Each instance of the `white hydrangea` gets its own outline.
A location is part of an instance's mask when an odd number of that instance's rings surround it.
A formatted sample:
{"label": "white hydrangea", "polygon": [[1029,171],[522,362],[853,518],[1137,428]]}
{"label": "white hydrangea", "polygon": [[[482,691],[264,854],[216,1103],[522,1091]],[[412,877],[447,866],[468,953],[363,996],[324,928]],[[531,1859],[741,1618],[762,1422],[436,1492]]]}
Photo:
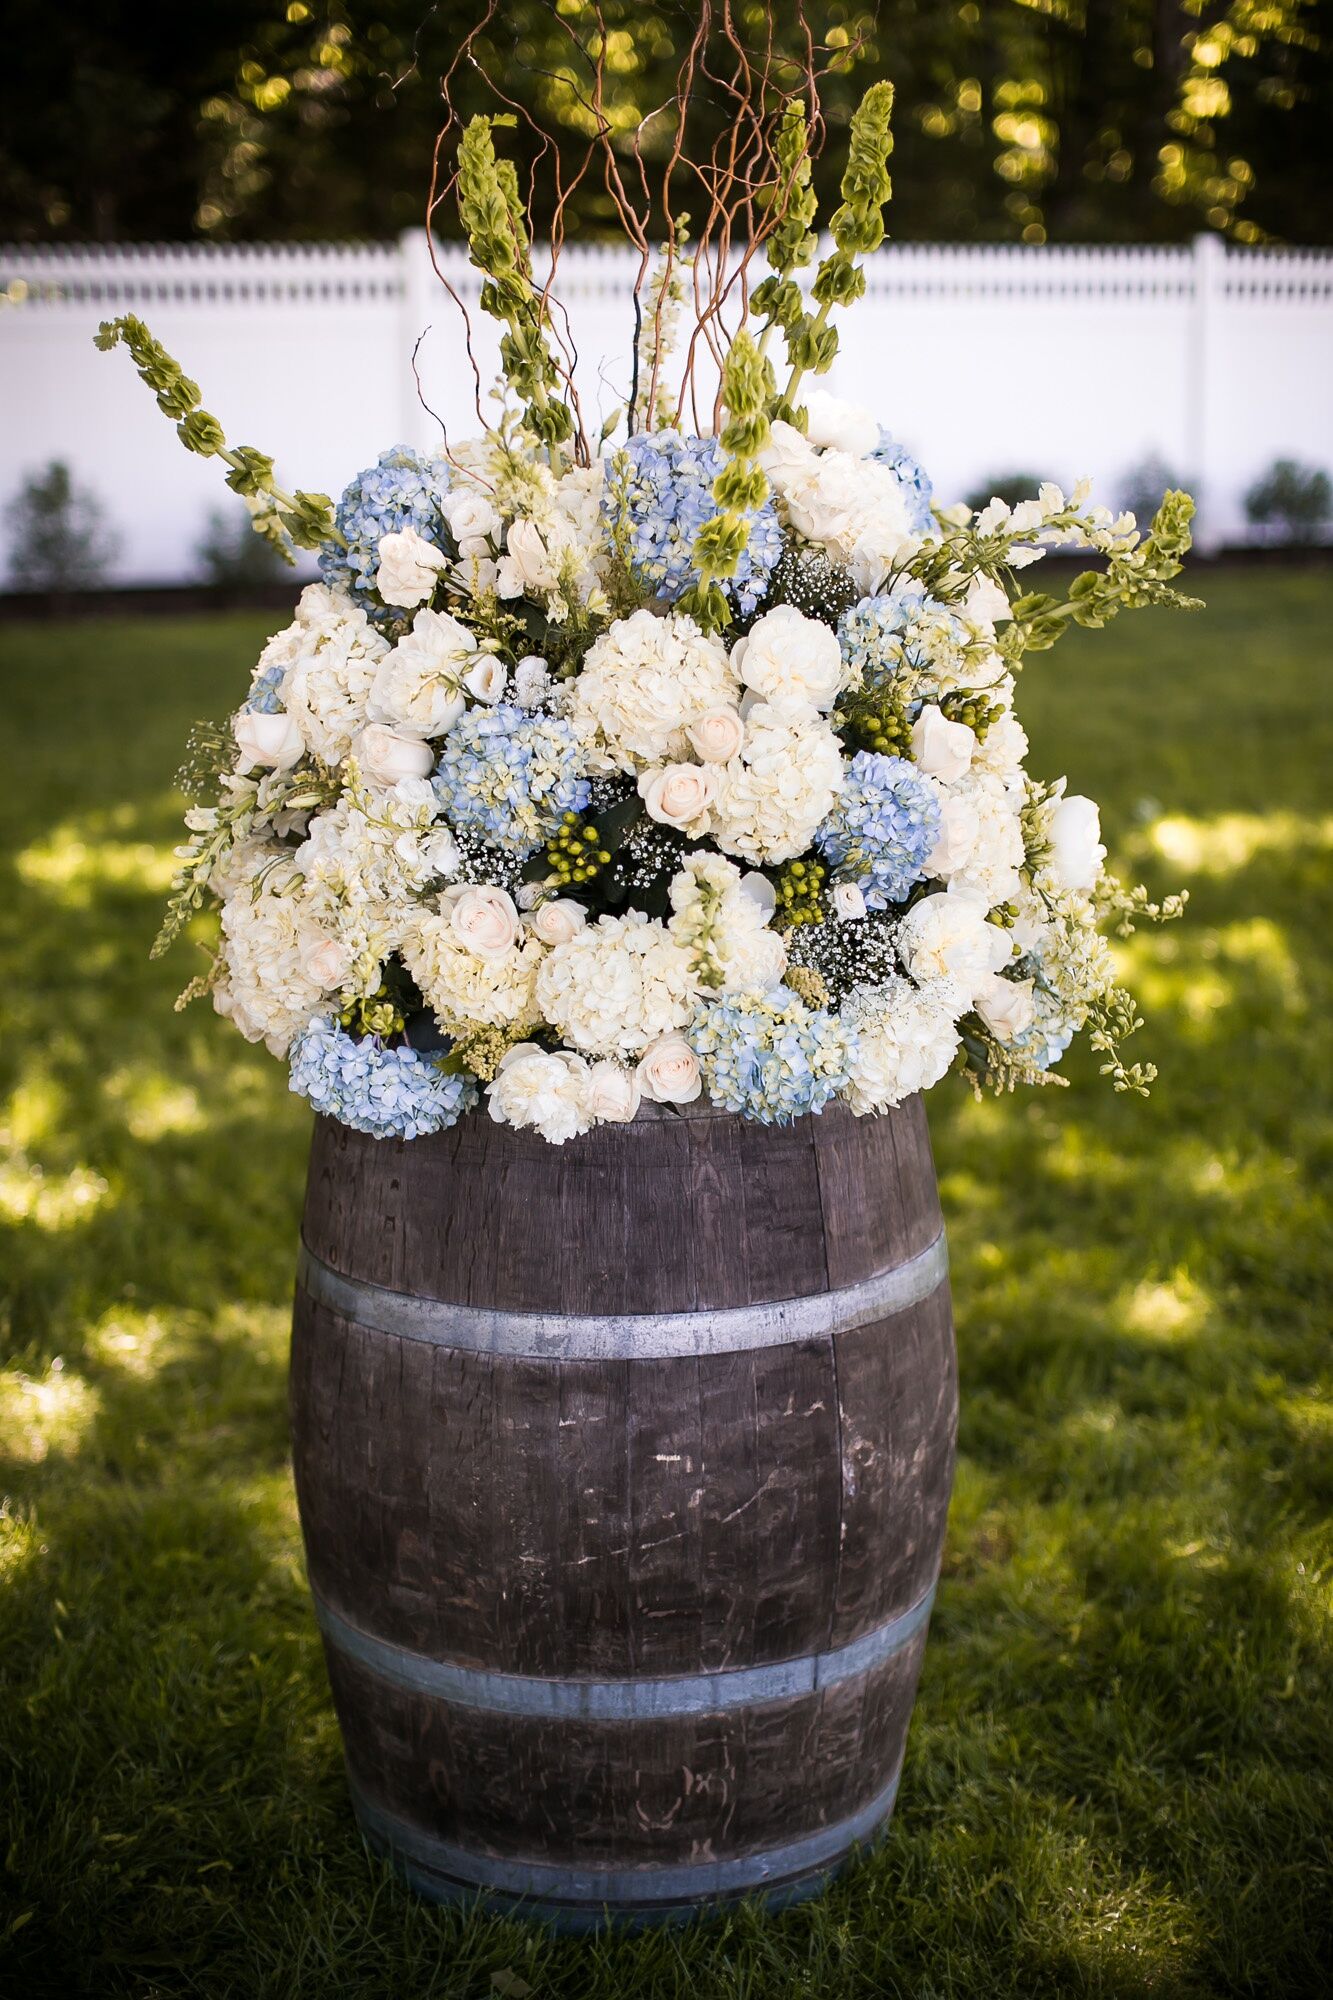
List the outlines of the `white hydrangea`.
{"label": "white hydrangea", "polygon": [[548,1143],[559,1144],[588,1130],[594,1121],[594,1090],[589,1065],[580,1057],[566,1051],[549,1052],[532,1043],[520,1043],[506,1052],[486,1096],[491,1119],[519,1128],[535,1129]]}
{"label": "white hydrangea", "polygon": [[779,420],[772,425],[772,443],[761,459],[782,512],[799,535],[824,548],[832,559],[849,569],[859,588],[869,594],[879,590],[894,566],[919,546],[920,537],[913,533],[902,488],[892,468],[839,449],[818,451],[793,427]]}
{"label": "white hydrangea", "polygon": [[263,1041],[273,1055],[284,1058],[291,1042],[323,1005],[328,991],[320,953],[330,940],[288,859],[255,856],[250,880],[239,879],[221,911],[220,974],[212,993],[217,1013],[231,1020],[249,1042]]}
{"label": "white hydrangea", "polygon": [[899,928],[896,944],[904,968],[920,986],[933,987],[941,1005],[950,1003],[958,1013],[965,1011],[986,974],[999,970],[1013,953],[1009,933],[987,921],[987,903],[973,892],[952,889],[927,895],[912,906]]}
{"label": "white hydrangea", "polygon": [[447,910],[419,908],[410,917],[400,943],[400,954],[421,992],[442,1023],[471,1023],[493,1026],[536,1023],[538,1016],[534,1003],[534,987],[545,951],[529,932],[520,932],[506,951],[480,953],[469,948]]}
{"label": "white hydrangea", "polygon": [[603,916],[549,953],[536,976],[536,1002],[543,1018],[577,1049],[596,1055],[637,1054],[654,1038],[688,1023],[698,990],[690,954],[663,926],[637,910],[621,916]]}
{"label": "white hydrangea", "polygon": [[371,690],[369,711],[373,720],[402,728],[428,739],[442,736],[463,711],[465,678],[477,664],[478,644],[475,634],[448,613],[418,610],[411,628],[382,660]]}
{"label": "white hydrangea", "polygon": [[590,647],[578,677],[568,686],[568,717],[587,744],[592,768],[604,773],[619,770],[632,773],[648,766],[682,760],[688,753],[687,728],[711,712],[735,707],[739,683],[722,642],[703,633],[691,618],[676,613],[661,618],[645,609],[617,621]]}
{"label": "white hydrangea", "polygon": [[701,851],[687,856],[669,888],[673,913],[667,930],[689,953],[698,981],[712,992],[766,992],[780,980],[786,964],[786,946],[781,934],[770,929],[767,910],[745,885],[741,872],[731,861]]}
{"label": "white hydrangea", "polygon": [[389,648],[353,601],[320,585],[311,585],[303,592],[294,624],[268,642],[255,670],[257,678],[277,665],[284,670],[277,694],[300,733],[307,749],[327,764],[336,765],[345,760],[354,737],[366,721],[370,692],[378,667]]}
{"label": "white hydrangea", "polygon": [[370,795],[356,789],[347,791],[331,809],[312,817],[306,839],[291,858],[303,876],[306,896],[329,931],[347,948],[350,964],[344,987],[364,995],[378,987],[383,961],[399,947],[419,896],[433,883],[451,874],[457,863],[455,843],[439,818],[434,794],[425,780],[408,780]]}
{"label": "white hydrangea", "polygon": [[844,768],[838,739],[826,720],[811,705],[788,696],[754,704],[747,715],[743,750],[722,769],[713,812],[714,839],[723,850],[754,862],[776,863],[801,854],[830,810],[842,782]]}
{"label": "white hydrangea", "polygon": [[947,1072],[959,1043],[956,1013],[947,993],[938,988],[920,989],[904,978],[892,977],[882,983],[855,987],[842,1009],[844,1023],[852,1030],[847,1101],[858,1115],[882,1112],[938,1082]]}
{"label": "white hydrangea", "polygon": [[946,799],[967,814],[975,829],[969,848],[953,866],[939,871],[953,888],[974,891],[989,909],[1012,900],[1018,893],[1024,849],[1021,815],[1021,795],[1000,778],[972,770],[944,789]]}
{"label": "white hydrangea", "polygon": [[[1005,712],[991,722],[984,737],[979,741],[973,757],[973,771],[1006,780],[1020,780],[1029,745],[1026,732],[1009,706]],[[1013,679],[1007,676],[998,689],[986,689],[990,698],[1012,701]]]}

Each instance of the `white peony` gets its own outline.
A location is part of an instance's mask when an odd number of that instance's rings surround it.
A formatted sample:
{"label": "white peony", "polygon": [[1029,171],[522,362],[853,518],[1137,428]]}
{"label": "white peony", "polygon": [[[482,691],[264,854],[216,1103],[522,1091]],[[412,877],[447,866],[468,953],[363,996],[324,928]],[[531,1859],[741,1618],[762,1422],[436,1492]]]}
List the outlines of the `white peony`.
{"label": "white peony", "polygon": [[584,1059],[565,1051],[547,1052],[534,1043],[520,1043],[506,1052],[486,1096],[491,1119],[519,1128],[533,1128],[549,1143],[560,1144],[589,1130],[592,1120],[589,1069]]}
{"label": "white peony", "polygon": [[822,710],[831,710],[844,683],[845,669],[836,634],[826,624],[808,617],[792,605],[782,605],[763,615],[732,650],[731,664],[746,687],[765,697],[795,696]]}
{"label": "white peony", "polygon": [[352,744],[352,752],[362,773],[376,783],[390,787],[405,779],[424,778],[432,769],[435,759],[431,747],[418,735],[397,730],[379,723],[369,723],[359,733]]}
{"label": "white peony", "polygon": [[617,621],[591,646],[568,694],[568,717],[587,746],[594,770],[631,772],[682,757],[687,748],[688,727],[720,708],[734,708],[738,684],[724,646],[683,615],[656,616],[646,609]]}
{"label": "white peony", "polygon": [[950,721],[936,704],[925,704],[913,725],[911,735],[912,755],[919,769],[946,784],[961,778],[970,768],[977,739],[972,729],[965,724]]}
{"label": "white peony", "polygon": [[291,769],[305,752],[305,743],[295,718],[284,712],[268,713],[243,708],[233,717],[232,730],[240,755],[238,770],[242,776],[257,766],[283,770]]}
{"label": "white peony", "polygon": [[433,595],[440,572],[449,566],[448,557],[411,527],[402,531],[385,534],[378,541],[378,567],[375,579],[375,589],[386,604],[406,608],[418,606]]}
{"label": "white peony", "polygon": [[838,740],[824,718],[806,703],[788,697],[756,703],[747,717],[744,750],[722,770],[713,815],[713,836],[724,851],[758,863],[776,863],[802,854],[831,808],[842,781],[844,768]]}
{"label": "white peony", "polygon": [[1101,842],[1099,808],[1093,800],[1080,794],[1060,797],[1049,822],[1050,869],[1059,883],[1068,890],[1087,891],[1094,887],[1101,874],[1107,850]]}
{"label": "white peony", "polygon": [[630,1123],[637,1114],[642,1096],[642,1087],[637,1071],[610,1059],[601,1059],[590,1066],[588,1085],[588,1111],[595,1122]]}
{"label": "white peony", "polygon": [[449,614],[427,610],[418,612],[410,629],[381,661],[372,687],[369,711],[374,720],[405,728],[424,738],[441,737],[464,710],[464,676],[477,665],[477,638],[467,627]]}
{"label": "white peony", "polygon": [[765,992],[781,979],[786,963],[785,939],[768,925],[772,910],[753,895],[738,867],[717,855],[701,852],[687,855],[670,885],[671,917],[667,926],[671,936],[689,952],[691,963],[700,984],[713,992]]}
{"label": "white peony", "polygon": [[1007,1043],[1017,1039],[1031,1026],[1035,1014],[1033,981],[1009,981],[994,973],[983,980],[973,996],[973,1004],[978,1015],[1000,1042]]}
{"label": "white peony", "polygon": [[833,396],[826,390],[816,389],[805,396],[807,417],[806,436],[810,444],[818,448],[831,448],[864,459],[879,444],[880,428],[878,421],[868,409]]}
{"label": "white peony", "polygon": [[644,1096],[654,1103],[679,1104],[696,1101],[702,1092],[702,1071],[697,1057],[682,1033],[672,1032],[659,1037],[643,1052],[636,1073]]}
{"label": "white peony", "polygon": [[975,834],[970,850],[956,858],[946,878],[953,889],[973,891],[988,908],[1014,899],[1018,893],[1024,850],[1021,815],[1021,794],[998,779],[983,773],[970,774],[947,792],[948,814],[969,810],[975,822]]}
{"label": "white peony", "polygon": [[700,837],[709,830],[709,809],[717,792],[717,776],[715,770],[695,764],[669,764],[640,772],[637,786],[648,816],[659,823],[673,827],[690,837]]}
{"label": "white peony", "polygon": [[580,929],[573,938],[551,950],[537,976],[535,999],[542,1016],[575,1048],[595,1054],[636,1054],[657,1036],[687,1024],[698,988],[689,953],[662,926],[636,910],[621,916],[604,916]]}
{"label": "white peony", "polygon": [[955,1012],[946,994],[938,990],[922,991],[903,978],[892,977],[882,983],[856,987],[842,1009],[843,1020],[851,1031],[847,1101],[858,1116],[882,1112],[937,1083],[947,1072],[959,1043]]}
{"label": "white peony", "polygon": [[478,953],[460,937],[449,913],[418,907],[405,928],[400,951],[406,966],[442,1024],[469,1023],[496,1025],[536,1022],[532,988],[545,952],[538,942],[525,935],[501,956]]}
{"label": "white peony", "polygon": [[952,891],[930,893],[912,906],[899,928],[896,945],[903,965],[919,984],[935,984],[963,1012],[986,975],[999,969],[1011,953],[1006,932],[987,922],[987,907],[983,899],[972,893]]}

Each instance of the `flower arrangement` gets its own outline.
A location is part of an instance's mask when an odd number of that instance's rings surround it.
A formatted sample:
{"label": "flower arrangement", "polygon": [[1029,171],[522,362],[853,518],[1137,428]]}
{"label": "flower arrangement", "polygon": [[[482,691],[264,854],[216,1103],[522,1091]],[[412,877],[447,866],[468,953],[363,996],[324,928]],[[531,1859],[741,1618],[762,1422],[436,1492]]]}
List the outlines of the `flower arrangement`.
{"label": "flower arrangement", "polygon": [[[1105,930],[1178,914],[1108,876],[1095,804],[1030,774],[1014,694],[1024,653],[1141,604],[1188,603],[1169,587],[1189,543],[1190,499],[1170,492],[1148,530],[1049,484],[1019,506],[941,507],[924,472],[871,414],[808,385],[836,358],[835,313],[863,291],[862,260],[884,237],[891,89],[874,85],[850,126],[842,196],[821,253],[809,169],[817,122],[812,71],[792,94],[751,86],[740,283],[725,255],[718,203],[694,245],[674,217],[650,272],[645,216],[618,194],[648,274],[635,303],[634,369],[618,424],[586,437],[550,280],[536,278],[516,172],[495,150],[497,119],[473,118],[459,134],[452,188],[502,345],[497,417],[476,440],[386,451],[339,500],[280,489],[264,453],[230,446],[193,385],[137,319],[109,322],[101,344],[124,343],[189,449],[223,459],[261,534],[319,556],[291,623],[267,642],[231,724],[198,737],[195,774],[208,789],[190,811],[162,946],[211,906],[221,914],[208,972],[187,987],[290,1065],[292,1087],[325,1114],[376,1136],[412,1137],[444,1128],[472,1106],[559,1144],[603,1122],[700,1097],[747,1118],[784,1123],[841,1099],[859,1116],[879,1113],[959,1069],[980,1089],[1046,1083],[1075,1034],[1087,1029],[1116,1088],[1145,1092],[1155,1072],[1120,1053],[1139,1017],[1116,980]],[[1026,591],[1017,579],[1055,545],[1096,559],[1060,596]],[[673,324],[688,293],[696,315],[679,394],[667,394]],[[694,363],[705,345],[716,357],[716,390],[702,419]]]}

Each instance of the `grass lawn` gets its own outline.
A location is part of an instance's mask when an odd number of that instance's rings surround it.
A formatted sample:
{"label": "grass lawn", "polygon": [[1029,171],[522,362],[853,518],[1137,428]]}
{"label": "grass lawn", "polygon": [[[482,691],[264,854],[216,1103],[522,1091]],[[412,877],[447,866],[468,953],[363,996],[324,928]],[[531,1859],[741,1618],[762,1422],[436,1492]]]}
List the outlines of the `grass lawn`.
{"label": "grass lawn", "polygon": [[1073,1088],[977,1106],[950,1081],[930,1101],[954,1262],[963,1401],[960,1465],[946,1563],[896,1821],[884,1846],[821,1901],[771,1921],[748,1913],[686,1932],[577,1943],[423,1908],[366,1857],[353,1827],[315,1624],[305,1592],[284,1432],[285,1337],[308,1122],[277,1066],[202,1009],[172,1013],[191,955],[147,962],[178,817],[170,781],[190,719],[234,704],[268,620],[251,616],[0,629],[4,726],[0,736],[0,1340],[0,1819],[0,1992],[17,2000],[81,1994],[412,2000],[531,1993],[535,2000],[796,2000],[796,1996],[1297,1995],[1326,1993],[1332,1956],[1329,1628],[1333,1415],[1327,1318],[1330,1004],[1330,574],[1233,572],[1205,578],[1206,614],[1144,614],[1031,661],[1022,692],[1037,768],[1099,797],[1120,872],[1192,891],[1187,920],[1127,948],[1150,1025],[1130,1048],[1163,1072],[1151,1102],[1112,1097],[1085,1054],[1068,1065]]}

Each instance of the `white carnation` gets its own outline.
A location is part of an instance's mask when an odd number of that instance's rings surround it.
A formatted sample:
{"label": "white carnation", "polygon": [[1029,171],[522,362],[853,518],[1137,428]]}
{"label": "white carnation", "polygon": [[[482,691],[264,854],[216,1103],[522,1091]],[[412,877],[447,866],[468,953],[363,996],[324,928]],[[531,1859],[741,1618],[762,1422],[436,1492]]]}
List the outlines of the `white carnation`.
{"label": "white carnation", "polygon": [[410,629],[380,663],[371,693],[370,713],[374,720],[404,728],[426,739],[442,736],[461,713],[465,705],[465,677],[477,663],[477,637],[464,625],[447,613],[419,610]]}
{"label": "white carnation", "polygon": [[722,769],[713,815],[714,837],[722,850],[759,863],[777,863],[802,853],[831,808],[844,776],[839,741],[824,718],[807,703],[788,697],[757,703],[746,717],[745,740],[741,753]]}
{"label": "white carnation", "polygon": [[948,1070],[959,1042],[955,1011],[947,993],[937,988],[922,991],[903,978],[892,977],[881,984],[857,986],[842,1008],[842,1020],[852,1031],[847,1100],[857,1115],[881,1112],[938,1083]]}
{"label": "white carnation", "polygon": [[519,1128],[535,1129],[548,1143],[559,1144],[588,1130],[593,1121],[593,1095],[588,1064],[581,1058],[566,1051],[548,1052],[530,1042],[512,1047],[503,1058],[486,1097],[491,1119]]}
{"label": "white carnation", "polygon": [[642,912],[632,911],[621,917],[603,916],[549,953],[537,974],[535,998],[542,1017],[576,1048],[598,1055],[637,1054],[654,1038],[688,1023],[698,988],[688,950]]}
{"label": "white carnation", "polygon": [[780,980],[786,964],[786,947],[782,936],[769,927],[768,914],[746,886],[741,872],[733,863],[704,851],[686,856],[681,869],[669,885],[673,913],[667,927],[672,937],[689,952],[693,968],[701,984],[716,992],[766,992]]}
{"label": "white carnation", "polygon": [[635,772],[647,766],[683,760],[688,754],[687,729],[714,710],[734,707],[738,684],[724,646],[682,614],[658,618],[646,609],[615,622],[589,649],[577,678],[569,685],[568,714],[578,734],[587,742],[594,770]]}

